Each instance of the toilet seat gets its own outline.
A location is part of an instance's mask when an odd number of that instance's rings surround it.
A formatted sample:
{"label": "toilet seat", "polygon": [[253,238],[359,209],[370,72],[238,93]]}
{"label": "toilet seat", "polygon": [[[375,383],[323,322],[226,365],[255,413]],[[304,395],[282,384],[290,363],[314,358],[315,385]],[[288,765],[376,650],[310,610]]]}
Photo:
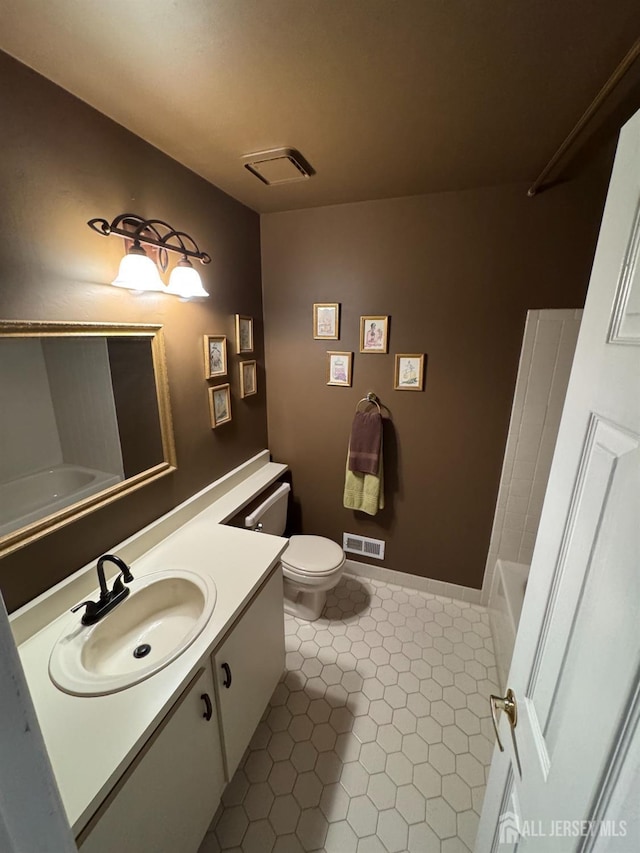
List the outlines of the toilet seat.
{"label": "toilet seat", "polygon": [[313,535],[295,535],[290,538],[288,546],[281,558],[282,566],[287,572],[310,580],[316,577],[320,579],[332,574],[341,569],[345,561],[345,556],[341,547],[336,543],[324,537]]}

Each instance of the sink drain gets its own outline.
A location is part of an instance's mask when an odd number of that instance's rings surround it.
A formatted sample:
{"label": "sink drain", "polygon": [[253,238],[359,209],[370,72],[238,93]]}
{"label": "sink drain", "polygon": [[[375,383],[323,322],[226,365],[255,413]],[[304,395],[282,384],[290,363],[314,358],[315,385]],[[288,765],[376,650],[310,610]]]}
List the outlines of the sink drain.
{"label": "sink drain", "polygon": [[150,653],[151,649],[150,645],[145,643],[138,646],[134,649],[133,654],[134,658],[138,659],[146,657]]}

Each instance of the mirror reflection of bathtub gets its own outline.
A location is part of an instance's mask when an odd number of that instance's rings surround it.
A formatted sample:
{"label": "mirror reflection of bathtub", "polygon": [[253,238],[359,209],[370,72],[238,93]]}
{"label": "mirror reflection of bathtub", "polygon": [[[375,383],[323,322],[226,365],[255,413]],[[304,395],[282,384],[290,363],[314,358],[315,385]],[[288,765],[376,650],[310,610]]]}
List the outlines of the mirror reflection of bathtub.
{"label": "mirror reflection of bathtub", "polygon": [[146,482],[175,469],[175,458],[161,326],[0,321],[0,554],[7,554],[48,532]]}
{"label": "mirror reflection of bathtub", "polygon": [[123,477],[102,471],[72,465],[63,464],[59,466],[32,473],[5,483],[0,483],[0,538],[41,518],[43,510],[49,515],[120,482]]}

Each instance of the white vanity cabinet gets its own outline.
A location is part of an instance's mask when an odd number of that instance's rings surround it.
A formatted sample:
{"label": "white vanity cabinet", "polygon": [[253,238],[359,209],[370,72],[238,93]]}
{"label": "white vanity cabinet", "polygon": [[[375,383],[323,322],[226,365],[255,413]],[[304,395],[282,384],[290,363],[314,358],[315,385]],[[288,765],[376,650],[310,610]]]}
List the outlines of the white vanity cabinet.
{"label": "white vanity cabinet", "polygon": [[80,853],[196,853],[218,805],[224,786],[223,763],[212,673],[208,664],[199,671],[106,800],[79,839]]}
{"label": "white vanity cabinet", "polygon": [[284,627],[282,571],[279,567],[265,583],[234,625],[212,657],[216,681],[216,687],[228,781],[232,778],[279,680],[284,668]]}
{"label": "white vanity cabinet", "polygon": [[81,853],[196,853],[219,804],[225,785],[234,774],[284,669],[284,628],[282,572],[278,566],[266,579],[211,655],[205,657],[199,670],[77,839]]}

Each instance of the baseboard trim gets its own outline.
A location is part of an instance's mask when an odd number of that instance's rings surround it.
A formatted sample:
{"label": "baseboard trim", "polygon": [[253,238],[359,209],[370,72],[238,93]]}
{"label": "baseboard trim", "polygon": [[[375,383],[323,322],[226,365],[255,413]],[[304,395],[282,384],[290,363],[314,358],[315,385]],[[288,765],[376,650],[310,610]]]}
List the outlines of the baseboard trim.
{"label": "baseboard trim", "polygon": [[344,571],[349,574],[394,584],[404,587],[465,602],[471,604],[481,604],[481,590],[397,571],[392,569],[359,561],[346,559]]}

